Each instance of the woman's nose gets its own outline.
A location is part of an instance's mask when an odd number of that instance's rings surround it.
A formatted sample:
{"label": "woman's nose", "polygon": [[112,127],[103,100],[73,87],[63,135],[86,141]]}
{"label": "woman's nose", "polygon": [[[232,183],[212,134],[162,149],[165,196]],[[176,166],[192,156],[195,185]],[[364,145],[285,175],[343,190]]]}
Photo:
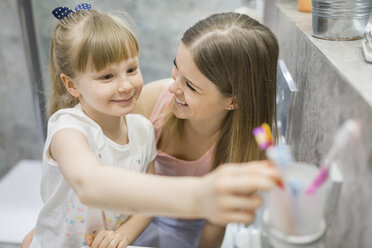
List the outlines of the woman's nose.
{"label": "woman's nose", "polygon": [[176,72],[177,70],[175,66],[173,66],[171,73],[171,77],[175,80],[176,80]]}
{"label": "woman's nose", "polygon": [[180,82],[179,83],[179,79],[175,78],[174,79],[174,80],[172,84],[171,84],[169,88],[169,92],[176,95],[179,95],[183,93]]}

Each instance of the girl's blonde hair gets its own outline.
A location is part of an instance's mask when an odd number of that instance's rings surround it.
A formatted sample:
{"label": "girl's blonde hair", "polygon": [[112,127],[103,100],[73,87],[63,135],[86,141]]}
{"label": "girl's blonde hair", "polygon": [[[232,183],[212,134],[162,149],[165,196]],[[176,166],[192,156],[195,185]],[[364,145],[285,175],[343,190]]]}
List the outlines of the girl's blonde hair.
{"label": "girl's blonde hair", "polygon": [[[276,87],[277,65],[279,50],[277,40],[272,32],[268,28],[246,15],[231,12],[212,15],[200,21],[186,31],[182,37],[182,41],[192,54],[193,60],[201,73],[214,83],[222,94],[227,97],[232,97],[236,108],[228,113],[225,119],[221,124],[219,136],[215,147],[213,163],[214,168],[220,164],[228,162],[245,162],[264,158],[264,154],[260,151],[252,133],[253,129],[265,122],[272,126],[274,136],[276,136]],[[166,143],[177,134],[182,134],[183,120],[176,118],[171,111],[165,121],[163,129],[171,131],[162,136],[162,142]]]}
{"label": "girl's blonde hair", "polygon": [[75,78],[77,72],[85,72],[89,60],[94,70],[99,71],[114,63],[138,56],[139,52],[139,45],[137,37],[131,29],[127,20],[130,20],[127,16],[113,15],[102,13],[96,10],[82,10],[77,12],[72,13],[68,16],[60,20],[53,32],[50,48],[50,59],[49,66],[52,85],[52,90],[49,105],[49,114],[51,115],[59,109],[72,107],[78,103],[78,99],[69,94],[60,78],[60,74],[63,73],[72,78]]}

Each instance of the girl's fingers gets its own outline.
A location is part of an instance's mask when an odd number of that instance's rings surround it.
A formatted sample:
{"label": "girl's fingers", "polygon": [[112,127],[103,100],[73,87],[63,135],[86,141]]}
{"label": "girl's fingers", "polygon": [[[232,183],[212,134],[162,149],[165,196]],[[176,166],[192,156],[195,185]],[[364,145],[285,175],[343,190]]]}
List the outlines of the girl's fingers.
{"label": "girl's fingers", "polygon": [[121,241],[117,247],[118,248],[126,248],[128,244],[127,243],[124,239],[123,241]]}
{"label": "girl's fingers", "polygon": [[257,191],[268,190],[274,187],[280,179],[278,170],[267,161],[252,162],[237,164],[230,164],[222,165],[208,175],[203,178],[202,185],[200,192],[199,198],[202,211],[213,222],[219,224],[225,224],[232,222],[250,223],[254,218],[254,210],[260,206],[261,202],[260,198],[256,193]]}
{"label": "girl's fingers", "polygon": [[254,212],[250,211],[245,211],[241,210],[239,211],[235,210],[237,211],[230,211],[225,213],[224,216],[225,216],[221,223],[219,224],[226,225],[231,222],[241,223],[248,224],[252,223],[255,217],[255,216]]}
{"label": "girl's fingers", "polygon": [[94,234],[92,235],[88,235],[85,237],[85,241],[87,244],[87,246],[91,246],[95,236]]}
{"label": "girl's fingers", "polygon": [[249,195],[254,193],[258,190],[267,190],[275,186],[276,182],[270,178],[257,174],[251,174],[249,177],[241,176],[226,178],[226,177],[217,182],[216,187],[217,192],[229,194],[234,193],[244,195]]}
{"label": "girl's fingers", "polygon": [[227,211],[232,210],[254,211],[262,205],[262,197],[257,194],[255,194],[248,197],[239,195],[233,196],[229,195],[220,200],[219,205],[220,208]]}
{"label": "girl's fingers", "polygon": [[276,177],[278,173],[276,167],[271,164],[268,160],[264,160],[262,161],[254,161],[243,163],[235,163],[226,164],[222,166],[219,167],[222,168],[230,168],[228,169],[232,171],[229,173],[233,173],[233,175],[240,175],[242,174],[255,172],[256,173],[260,173],[267,176],[272,177],[270,176]]}
{"label": "girl's fingers", "polygon": [[121,236],[117,234],[115,234],[112,239],[108,246],[108,248],[117,248],[119,244],[122,240]]}
{"label": "girl's fingers", "polygon": [[102,231],[100,231],[95,237],[91,246],[91,248],[97,248],[102,247],[100,246],[105,237],[105,233]]}
{"label": "girl's fingers", "polygon": [[113,239],[109,236],[105,236],[101,243],[100,244],[99,248],[107,248],[111,242],[112,240]]}

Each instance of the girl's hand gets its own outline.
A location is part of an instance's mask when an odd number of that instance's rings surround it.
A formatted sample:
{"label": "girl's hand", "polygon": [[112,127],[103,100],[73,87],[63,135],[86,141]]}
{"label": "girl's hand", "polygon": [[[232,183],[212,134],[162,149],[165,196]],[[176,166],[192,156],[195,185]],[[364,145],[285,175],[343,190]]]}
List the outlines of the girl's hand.
{"label": "girl's hand", "polygon": [[33,238],[34,232],[35,229],[32,229],[25,237],[22,242],[21,247],[22,248],[29,248],[31,244]]}
{"label": "girl's hand", "polygon": [[236,222],[250,224],[254,219],[255,211],[262,203],[262,199],[256,192],[259,190],[268,190],[274,187],[279,179],[279,172],[267,161],[256,161],[247,163],[222,165],[212,172],[202,178],[202,181],[198,187],[194,189],[196,197],[196,204],[201,204],[195,208],[202,210],[202,216],[206,216],[210,221],[216,224],[225,225],[231,222]]}
{"label": "girl's hand", "polygon": [[126,248],[129,244],[129,243],[127,239],[124,234],[117,233],[114,231],[102,230],[92,235],[87,235],[86,239],[87,245],[91,247],[92,248]]}

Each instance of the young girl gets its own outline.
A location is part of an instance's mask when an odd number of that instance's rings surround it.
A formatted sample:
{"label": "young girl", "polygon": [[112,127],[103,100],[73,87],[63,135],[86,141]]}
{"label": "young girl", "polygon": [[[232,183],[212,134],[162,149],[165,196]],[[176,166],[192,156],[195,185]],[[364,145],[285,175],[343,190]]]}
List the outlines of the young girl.
{"label": "young girl", "polygon": [[[128,220],[128,215],[118,212],[111,212],[89,207],[83,204],[74,190],[79,182],[75,174],[80,172],[76,168],[86,165],[92,167],[102,165],[109,165],[143,173],[148,169],[148,165],[155,157],[156,153],[153,127],[151,123],[141,115],[130,114],[134,109],[137,100],[141,92],[143,81],[138,65],[139,48],[137,39],[124,20],[116,16],[111,16],[91,9],[89,4],[78,5],[75,13],[66,8],[56,8],[52,13],[60,20],[53,34],[50,51],[50,67],[53,86],[50,102],[50,117],[48,125],[48,136],[45,144],[43,160],[42,197],[45,203],[39,215],[34,237],[31,247],[79,247],[86,245],[85,238],[87,234],[98,233],[94,243],[95,247],[126,247],[143,229],[148,223],[148,217],[132,217]],[[120,227],[127,220],[125,227]],[[126,229],[126,236],[121,234]]]}
{"label": "young girl", "polygon": [[[50,67],[54,85],[51,100],[51,116],[48,126],[48,136],[44,150],[43,163],[42,195],[45,205],[41,211],[34,234],[30,232],[22,246],[27,248],[33,235],[32,247],[78,247],[84,245],[84,234],[98,233],[93,242],[93,247],[105,247],[111,242],[113,247],[124,245],[139,233],[148,222],[146,217],[132,216],[123,225],[125,214],[136,213],[185,218],[206,218],[215,224],[224,225],[230,222],[250,223],[254,217],[254,211],[261,204],[254,192],[272,188],[278,178],[278,173],[266,162],[256,162],[248,163],[243,166],[229,165],[220,166],[214,172],[200,178],[188,177],[173,178],[141,174],[117,167],[122,166],[140,172],[144,172],[149,161],[154,158],[153,147],[153,133],[147,122],[139,116],[129,114],[133,109],[140,92],[142,81],[138,67],[138,44],[133,34],[125,23],[118,18],[95,11],[84,10],[72,13],[68,8],[58,8],[57,17],[63,17],[54,32],[51,44]],[[125,231],[125,237],[121,235],[117,236],[111,229]],[[153,98],[148,90],[146,96],[151,100],[158,96],[155,90]],[[177,55],[178,66],[183,68],[182,61]],[[105,209],[103,212],[89,207]],[[189,153],[197,155],[194,148]],[[179,97],[177,101],[187,101]]]}

